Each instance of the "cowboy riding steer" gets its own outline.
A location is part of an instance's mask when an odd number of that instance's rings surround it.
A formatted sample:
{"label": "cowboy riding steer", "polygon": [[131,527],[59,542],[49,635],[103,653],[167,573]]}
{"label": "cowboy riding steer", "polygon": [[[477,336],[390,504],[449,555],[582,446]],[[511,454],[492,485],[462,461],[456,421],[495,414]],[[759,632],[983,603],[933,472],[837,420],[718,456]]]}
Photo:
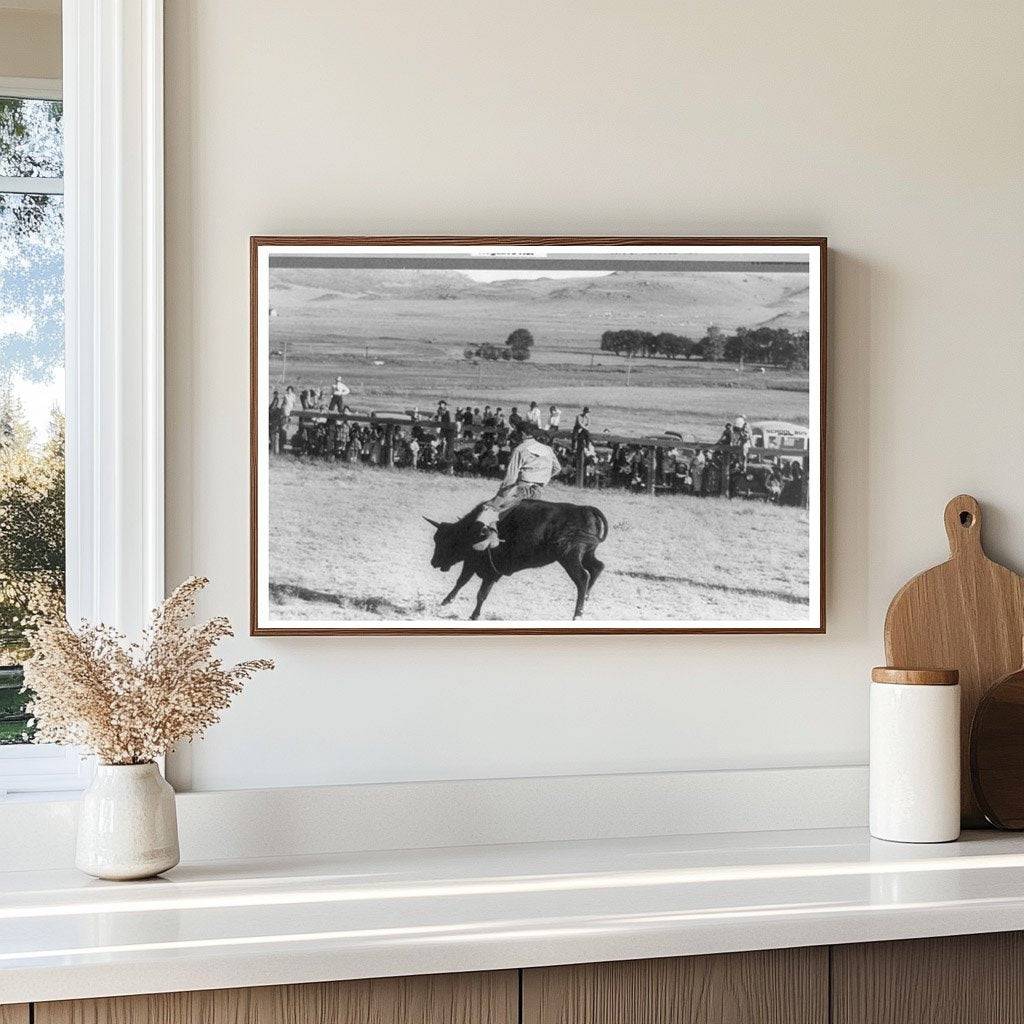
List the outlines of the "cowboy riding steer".
{"label": "cowboy riding steer", "polygon": [[608,523],[603,513],[595,507],[535,500],[525,500],[501,515],[497,527],[500,546],[482,551],[474,550],[473,544],[480,541],[482,528],[478,520],[481,506],[477,506],[456,523],[443,523],[424,517],[435,529],[431,566],[447,573],[458,562],[464,563],[458,579],[442,604],[447,606],[475,574],[481,582],[471,620],[477,620],[486,597],[498,579],[524,569],[543,567],[558,561],[578,589],[573,619],[580,618],[587,595],[605,566],[595,555],[596,546],[608,536]]}

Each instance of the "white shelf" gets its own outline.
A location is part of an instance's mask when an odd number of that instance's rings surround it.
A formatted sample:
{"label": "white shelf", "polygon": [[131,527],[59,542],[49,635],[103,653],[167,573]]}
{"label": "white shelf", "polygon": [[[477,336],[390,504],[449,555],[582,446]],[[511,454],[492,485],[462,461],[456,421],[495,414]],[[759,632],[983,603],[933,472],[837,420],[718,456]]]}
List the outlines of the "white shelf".
{"label": "white shelf", "polygon": [[71,870],[0,873],[0,1003],[109,995],[517,967],[1008,930],[1024,928],[1024,837],[993,833],[968,833],[959,844],[903,846],[870,840],[860,828],[518,844],[203,863],[180,866],[160,880],[126,885],[93,881]]}

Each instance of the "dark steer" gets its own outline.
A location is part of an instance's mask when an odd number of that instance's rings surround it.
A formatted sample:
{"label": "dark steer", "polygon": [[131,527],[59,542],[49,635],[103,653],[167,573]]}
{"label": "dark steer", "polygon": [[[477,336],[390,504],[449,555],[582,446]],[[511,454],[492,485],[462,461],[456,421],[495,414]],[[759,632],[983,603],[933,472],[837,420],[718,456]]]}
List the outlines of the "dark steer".
{"label": "dark steer", "polygon": [[608,522],[596,507],[527,499],[503,515],[498,523],[498,533],[502,543],[496,548],[482,553],[473,550],[472,544],[480,539],[482,529],[476,521],[479,505],[456,523],[442,523],[426,519],[435,529],[431,566],[446,572],[459,562],[464,563],[458,579],[442,604],[447,606],[474,575],[482,579],[471,620],[478,619],[483,603],[494,584],[501,577],[526,569],[543,567],[555,562],[560,563],[578,589],[574,619],[582,614],[585,599],[605,566],[595,555],[596,546],[608,536]]}

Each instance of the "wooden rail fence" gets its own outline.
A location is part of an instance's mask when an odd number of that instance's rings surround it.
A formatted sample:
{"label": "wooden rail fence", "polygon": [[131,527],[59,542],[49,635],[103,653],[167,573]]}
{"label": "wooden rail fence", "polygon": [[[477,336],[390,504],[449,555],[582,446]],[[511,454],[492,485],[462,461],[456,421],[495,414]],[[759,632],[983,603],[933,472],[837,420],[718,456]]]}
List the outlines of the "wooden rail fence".
{"label": "wooden rail fence", "polygon": [[[454,454],[461,442],[462,448],[473,447],[474,439],[459,439],[456,424],[443,426],[424,413],[390,411],[378,413],[359,413],[313,410],[295,410],[288,416],[288,423],[294,421],[302,429],[308,425],[326,425],[328,434],[326,459],[333,459],[339,447],[342,427],[350,423],[365,424],[383,428],[384,466],[391,468],[395,466],[396,436],[400,429],[418,426],[430,437],[447,435],[450,452]],[[657,489],[657,452],[673,449],[693,455],[700,451],[707,453],[722,453],[727,465],[721,473],[720,493],[727,493],[730,458],[743,458],[744,447],[688,440],[668,435],[647,435],[636,437],[603,433],[591,434],[588,438],[596,450],[624,446],[645,451],[647,468],[646,491],[653,496]],[[809,467],[809,452],[803,449],[750,447],[745,450],[748,458],[755,455],[757,459],[779,457],[789,461],[800,461],[805,483]],[[548,436],[573,450],[575,459],[575,485],[585,487],[586,468],[583,456],[584,444],[569,430],[561,429]],[[273,452],[280,453],[285,431],[272,428],[270,442]],[[806,504],[806,483],[803,498]]]}

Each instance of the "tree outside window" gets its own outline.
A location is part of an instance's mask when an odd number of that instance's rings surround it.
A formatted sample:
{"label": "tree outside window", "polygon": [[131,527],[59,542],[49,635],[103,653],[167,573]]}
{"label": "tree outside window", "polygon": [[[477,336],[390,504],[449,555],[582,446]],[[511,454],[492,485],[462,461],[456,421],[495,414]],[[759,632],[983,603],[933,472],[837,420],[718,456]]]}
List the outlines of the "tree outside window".
{"label": "tree outside window", "polygon": [[26,695],[21,693],[21,664],[30,652],[24,628],[34,614],[63,609],[65,573],[64,517],[63,324],[63,143],[61,102],[52,100],[0,97],[0,744],[21,743],[31,738],[31,725],[24,710]]}

